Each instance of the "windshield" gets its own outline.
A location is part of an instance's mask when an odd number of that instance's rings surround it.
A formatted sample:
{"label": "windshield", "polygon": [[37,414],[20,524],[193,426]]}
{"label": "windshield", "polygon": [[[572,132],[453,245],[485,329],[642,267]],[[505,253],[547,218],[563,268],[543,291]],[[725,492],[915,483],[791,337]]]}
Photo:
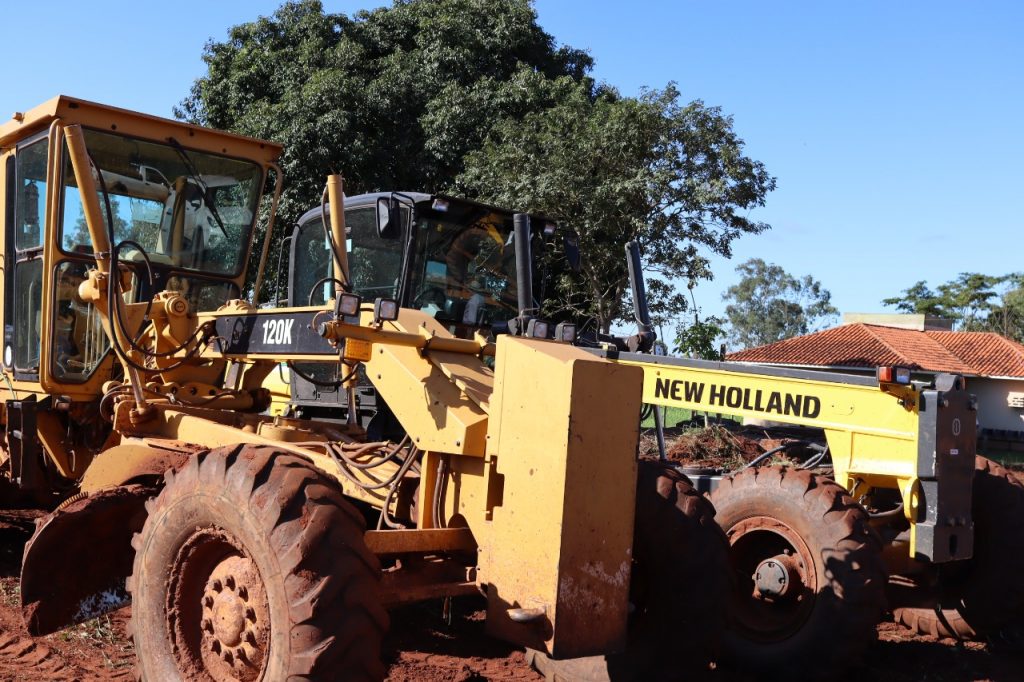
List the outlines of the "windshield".
{"label": "windshield", "polygon": [[[361,207],[344,211],[347,235],[346,246],[354,291],[367,299],[396,297],[402,258],[401,253],[401,240],[382,240],[377,233],[375,211],[373,207]],[[331,256],[322,218],[317,217],[302,224],[296,238],[293,257],[294,263],[291,305],[322,305],[334,297],[334,288]]]}
{"label": "windshield", "polygon": [[[406,306],[424,311],[446,326],[456,335],[465,336],[475,329],[506,321],[516,316],[518,312],[514,246],[512,242],[512,215],[450,200],[446,212],[432,210],[429,204],[418,206],[414,233],[414,248]],[[397,296],[402,264],[402,239],[384,240],[377,235],[374,207],[354,207],[345,211],[348,238],[346,243],[355,292],[366,298]],[[301,225],[294,244],[291,289],[291,305],[320,305],[334,297],[334,285],[330,280],[330,256],[321,218],[317,216]]]}
{"label": "windshield", "polygon": [[418,219],[416,225],[416,243],[411,282],[412,306],[428,312],[440,321],[458,326],[482,327],[510,319],[518,313],[514,246],[511,239],[512,223],[511,216],[470,206],[462,216],[443,217],[438,214]]}
{"label": "windshield", "polygon": [[[102,194],[104,184],[110,204],[115,242],[131,240],[144,250],[153,264],[213,274],[233,276],[240,273],[247,251],[261,189],[262,169],[254,163],[108,133],[86,130],[85,137],[89,153],[102,175],[97,180],[104,223],[108,220]],[[70,160],[65,153],[61,238],[62,250],[74,254],[92,254],[93,249]],[[125,260],[142,260],[139,248],[127,244],[119,256]]]}

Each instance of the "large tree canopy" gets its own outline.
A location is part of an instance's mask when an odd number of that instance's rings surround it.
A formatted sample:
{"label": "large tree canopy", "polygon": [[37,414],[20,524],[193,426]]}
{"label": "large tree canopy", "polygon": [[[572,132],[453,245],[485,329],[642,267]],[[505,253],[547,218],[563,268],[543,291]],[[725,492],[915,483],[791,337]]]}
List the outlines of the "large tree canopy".
{"label": "large tree canopy", "polygon": [[775,183],[761,164],[744,156],[730,118],[700,102],[681,104],[674,85],[630,99],[588,77],[593,60],[583,51],[560,45],[539,26],[530,0],[396,0],[392,6],[349,16],[325,13],[319,0],[288,1],[274,15],[231,28],[226,42],[209,42],[203,56],[208,68],[175,113],[186,120],[284,143],[286,188],[279,211],[284,225],[318,202],[327,172],[343,172],[349,194],[375,190],[449,191],[519,209],[545,213],[575,228],[581,236],[583,272],[559,277],[551,312],[558,316],[594,317],[603,329],[627,314],[624,245],[629,238],[641,240],[646,265],[657,275],[648,285],[654,315],[661,322],[685,309],[687,300],[670,284],[672,280],[691,282],[711,276],[701,249],[728,255],[733,238],[768,227],[745,217],[749,209],[760,205]]}
{"label": "large tree canopy", "polygon": [[744,212],[761,204],[775,183],[762,164],[742,155],[743,144],[733,130],[731,118],[699,101],[681,105],[676,87],[647,91],[638,98],[623,97],[610,86],[592,87],[563,78],[559,80],[554,105],[521,118],[498,121],[481,149],[470,152],[457,188],[490,201],[526,208],[563,219],[579,232],[583,262],[580,274],[567,273],[559,280],[559,295],[548,314],[595,318],[602,331],[628,315],[628,284],[624,246],[630,239],[640,242],[645,268],[655,276],[647,282],[653,317],[657,324],[677,316],[688,308],[685,295],[672,286],[673,279],[691,283],[712,276],[700,248],[730,256],[732,240],[745,233],[758,233],[768,226],[748,219]]}
{"label": "large tree canopy", "polygon": [[734,348],[740,349],[765,345],[820,329],[838,314],[838,310],[830,304],[831,294],[819,282],[809,275],[798,278],[791,275],[779,266],[753,257],[735,268],[742,276],[739,283],[729,288],[722,297],[729,303],[725,309],[729,327],[728,338]]}
{"label": "large tree canopy", "polygon": [[558,76],[581,82],[593,62],[585,52],[555,45],[554,39],[540,28],[528,0],[397,0],[392,7],[360,12],[353,16],[325,13],[320,0],[302,0],[284,3],[273,15],[230,28],[228,41],[207,43],[203,57],[208,69],[174,113],[191,122],[280,142],[286,147],[281,165],[287,180],[279,211],[284,225],[318,202],[328,172],[343,172],[348,194],[379,190],[439,191],[448,187],[461,169],[464,155],[481,144],[492,120],[523,117],[524,113],[551,104],[539,83]]}

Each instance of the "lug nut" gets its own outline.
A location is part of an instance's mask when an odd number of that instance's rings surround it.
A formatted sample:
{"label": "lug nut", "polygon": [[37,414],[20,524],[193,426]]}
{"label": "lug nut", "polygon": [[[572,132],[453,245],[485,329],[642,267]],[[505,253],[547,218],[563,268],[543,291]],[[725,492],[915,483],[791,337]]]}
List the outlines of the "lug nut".
{"label": "lug nut", "polygon": [[226,663],[231,664],[233,663],[233,653],[229,650],[225,649],[223,653],[223,658]]}
{"label": "lug nut", "polygon": [[244,637],[245,641],[249,644],[255,647],[257,643],[255,634],[251,631],[247,630]]}
{"label": "lug nut", "polygon": [[247,600],[248,594],[246,587],[244,585],[240,585],[237,590],[238,595],[242,600]]}
{"label": "lug nut", "polygon": [[246,607],[245,613],[245,617],[252,622],[256,622],[256,617],[255,610],[251,607]]}
{"label": "lug nut", "polygon": [[222,582],[218,579],[214,579],[212,582],[212,587],[214,591],[218,592],[222,591],[223,587]]}
{"label": "lug nut", "polygon": [[208,632],[213,632],[213,627],[212,620],[208,618],[204,618],[201,625],[202,629]]}
{"label": "lug nut", "polygon": [[235,590],[235,581],[234,576],[230,575],[226,577],[225,582],[228,589]]}
{"label": "lug nut", "polygon": [[220,653],[221,649],[221,645],[219,641],[215,639],[211,642],[210,649],[215,653]]}
{"label": "lug nut", "polygon": [[213,607],[214,599],[211,595],[206,595],[204,598],[204,606],[208,608],[212,608]]}
{"label": "lug nut", "polygon": [[240,663],[244,663],[247,659],[245,650],[241,647],[238,647],[235,651],[235,657],[238,659]]}

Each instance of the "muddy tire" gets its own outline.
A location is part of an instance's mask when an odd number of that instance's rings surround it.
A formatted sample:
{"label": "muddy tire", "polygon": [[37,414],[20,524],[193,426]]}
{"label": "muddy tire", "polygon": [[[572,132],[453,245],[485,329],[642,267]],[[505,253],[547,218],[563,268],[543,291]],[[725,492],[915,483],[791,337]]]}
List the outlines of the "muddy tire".
{"label": "muddy tire", "polygon": [[149,514],[142,532],[132,539],[136,554],[128,587],[132,597],[131,630],[142,680],[175,680],[377,680],[384,677],[379,648],[388,621],[376,591],[380,565],[363,543],[364,522],[360,514],[344,500],[336,484],[300,458],[267,446],[237,445],[198,454],[176,473],[168,472],[162,493],[147,504]]}
{"label": "muddy tire", "polygon": [[630,600],[634,608],[630,623],[628,648],[624,654],[555,661],[540,652],[530,651],[528,656],[534,667],[550,681],[585,682],[697,679],[717,657],[732,591],[726,538],[715,520],[715,510],[705,497],[694,489],[687,478],[671,467],[653,461],[639,461]]}
{"label": "muddy tire", "polygon": [[976,459],[972,496],[972,513],[975,529],[974,554],[961,566],[951,565],[940,574],[938,585],[925,596],[923,605],[897,609],[894,614],[896,620],[921,634],[962,639],[985,639],[997,637],[1001,629],[1008,625],[1018,625],[1023,621],[1024,599],[1024,483],[1001,466],[979,455]]}
{"label": "muddy tire", "polygon": [[731,626],[725,640],[730,665],[775,677],[830,677],[830,671],[845,671],[876,637],[875,627],[884,612],[886,576],[879,539],[870,528],[866,512],[832,479],[808,471],[779,467],[747,469],[724,479],[711,496],[718,519],[730,541],[730,559],[738,590]]}

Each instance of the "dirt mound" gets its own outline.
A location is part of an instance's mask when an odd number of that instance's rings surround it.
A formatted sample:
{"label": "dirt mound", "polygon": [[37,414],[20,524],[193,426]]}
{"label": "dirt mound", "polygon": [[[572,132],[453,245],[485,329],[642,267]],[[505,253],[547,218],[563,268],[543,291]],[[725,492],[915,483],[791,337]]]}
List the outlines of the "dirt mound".
{"label": "dirt mound", "polygon": [[723,469],[729,470],[742,466],[764,452],[764,448],[757,441],[742,435],[734,433],[717,424],[706,428],[689,430],[680,435],[668,448],[666,455],[669,460],[693,467]]}

